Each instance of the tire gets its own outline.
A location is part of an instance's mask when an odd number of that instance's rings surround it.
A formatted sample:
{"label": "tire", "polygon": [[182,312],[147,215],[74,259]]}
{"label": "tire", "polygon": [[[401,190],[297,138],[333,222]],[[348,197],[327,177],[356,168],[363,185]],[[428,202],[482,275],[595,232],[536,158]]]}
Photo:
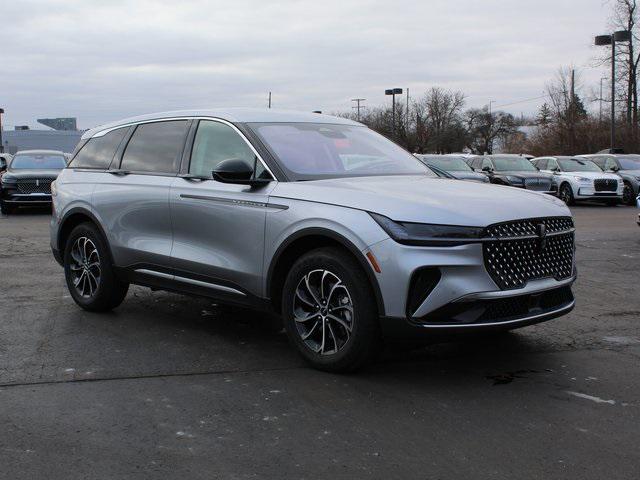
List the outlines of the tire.
{"label": "tire", "polygon": [[1,201],[0,202],[0,213],[2,213],[4,215],[9,215],[13,213],[15,207],[7,205],[7,204]]}
{"label": "tire", "polygon": [[73,229],[65,245],[63,261],[66,283],[73,300],[82,308],[89,311],[100,312],[112,310],[121,304],[127,293],[130,284],[118,280],[115,274],[106,242],[97,228],[92,223],[83,223]]}
{"label": "tire", "polygon": [[[381,349],[381,338],[375,297],[366,274],[352,256],[337,248],[321,248],[306,253],[295,262],[288,274],[282,292],[283,323],[290,341],[309,364],[320,370],[335,372],[347,372],[357,370],[373,360]],[[319,287],[322,283],[324,291]],[[322,338],[324,328],[324,343]]]}
{"label": "tire", "polygon": [[572,187],[567,183],[563,183],[560,187],[559,194],[559,198],[564,201],[566,205],[570,206],[574,204],[575,202]]}
{"label": "tire", "polygon": [[635,205],[635,195],[634,197],[633,187],[628,182],[624,182],[624,186],[622,203],[626,205],[631,205],[631,206]]}

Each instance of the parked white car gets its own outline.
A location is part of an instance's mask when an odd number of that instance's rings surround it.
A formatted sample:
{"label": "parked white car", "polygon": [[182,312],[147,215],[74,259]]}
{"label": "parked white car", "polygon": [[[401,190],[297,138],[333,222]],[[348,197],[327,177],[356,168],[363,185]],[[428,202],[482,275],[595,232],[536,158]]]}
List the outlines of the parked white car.
{"label": "parked white car", "polygon": [[622,180],[617,174],[606,173],[592,161],[582,158],[566,156],[554,156],[550,157],[538,157],[530,161],[543,172],[552,173],[558,188],[558,197],[570,206],[577,201],[588,200],[594,200],[601,201],[609,205],[616,205],[622,201],[624,185]]}

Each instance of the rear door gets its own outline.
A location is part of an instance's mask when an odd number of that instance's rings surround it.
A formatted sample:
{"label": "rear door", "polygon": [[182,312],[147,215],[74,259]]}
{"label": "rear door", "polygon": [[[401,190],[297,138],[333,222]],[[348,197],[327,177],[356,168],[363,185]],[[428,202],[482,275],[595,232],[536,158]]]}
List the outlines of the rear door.
{"label": "rear door", "polygon": [[268,210],[268,196],[275,186],[275,181],[259,187],[222,183],[213,179],[211,173],[218,163],[231,158],[240,159],[252,166],[257,165],[256,177],[273,178],[267,170],[256,151],[235,126],[223,121],[201,119],[195,127],[190,150],[183,163],[182,175],[175,179],[171,192],[171,204],[174,226],[174,237],[172,257],[176,278],[191,279],[190,283],[215,294],[245,297],[249,294],[261,296],[265,222]]}
{"label": "rear door", "polygon": [[109,170],[103,173],[93,192],[93,203],[95,212],[105,229],[116,265],[136,270],[171,273],[170,257],[173,236],[169,201],[170,187],[177,174],[187,134],[191,121],[181,119],[144,123],[136,126],[124,144]]}

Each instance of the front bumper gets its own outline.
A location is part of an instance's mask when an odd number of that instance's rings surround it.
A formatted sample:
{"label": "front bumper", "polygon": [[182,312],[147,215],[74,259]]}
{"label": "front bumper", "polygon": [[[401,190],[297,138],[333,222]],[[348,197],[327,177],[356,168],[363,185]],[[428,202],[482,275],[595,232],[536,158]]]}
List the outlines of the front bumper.
{"label": "front bumper", "polygon": [[52,198],[51,194],[36,193],[28,194],[13,193],[13,191],[8,189],[3,189],[2,193],[0,197],[5,204],[15,206],[37,206],[50,205],[52,202]]}
{"label": "front bumper", "polygon": [[[406,336],[413,338],[425,332],[429,334],[513,328],[543,321],[568,313],[573,307],[574,301],[570,288],[576,278],[575,269],[572,277],[562,280],[548,278],[531,280],[522,288],[501,290],[489,275],[485,266],[482,247],[479,243],[445,247],[419,247],[403,245],[388,239],[371,246],[370,250],[377,260],[382,273],[377,276],[385,308],[381,323],[384,335],[388,337]],[[408,307],[412,291],[411,280],[414,273],[426,267],[437,269],[440,275],[435,286],[415,308]],[[547,296],[556,296],[550,300]]]}
{"label": "front bumper", "polygon": [[619,187],[617,191],[609,191],[605,192],[601,191],[595,191],[594,187],[589,187],[579,186],[577,194],[573,195],[575,200],[586,200],[593,199],[608,200],[615,199],[621,201],[623,196],[623,189]]}

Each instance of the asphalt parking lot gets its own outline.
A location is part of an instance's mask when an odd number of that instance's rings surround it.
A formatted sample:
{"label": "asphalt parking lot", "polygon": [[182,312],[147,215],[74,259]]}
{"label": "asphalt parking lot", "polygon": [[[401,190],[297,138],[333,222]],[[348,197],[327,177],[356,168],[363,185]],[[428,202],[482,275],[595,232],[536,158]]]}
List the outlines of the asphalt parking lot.
{"label": "asphalt parking lot", "polygon": [[468,337],[459,341],[429,346],[409,353],[391,350],[373,367],[354,375],[333,375],[308,369],[288,346],[284,335],[258,314],[222,309],[208,301],[132,287],[125,303],[111,314],[90,314],[77,308],[66,291],[61,268],[54,262],[48,247],[48,214],[38,210],[0,218],[0,479],[141,478],[400,478],[404,479],[519,478],[637,479],[640,466],[640,229],[636,224],[637,210],[629,207],[573,207],[577,228],[578,281],[574,289],[578,307],[568,316],[497,337]]}

